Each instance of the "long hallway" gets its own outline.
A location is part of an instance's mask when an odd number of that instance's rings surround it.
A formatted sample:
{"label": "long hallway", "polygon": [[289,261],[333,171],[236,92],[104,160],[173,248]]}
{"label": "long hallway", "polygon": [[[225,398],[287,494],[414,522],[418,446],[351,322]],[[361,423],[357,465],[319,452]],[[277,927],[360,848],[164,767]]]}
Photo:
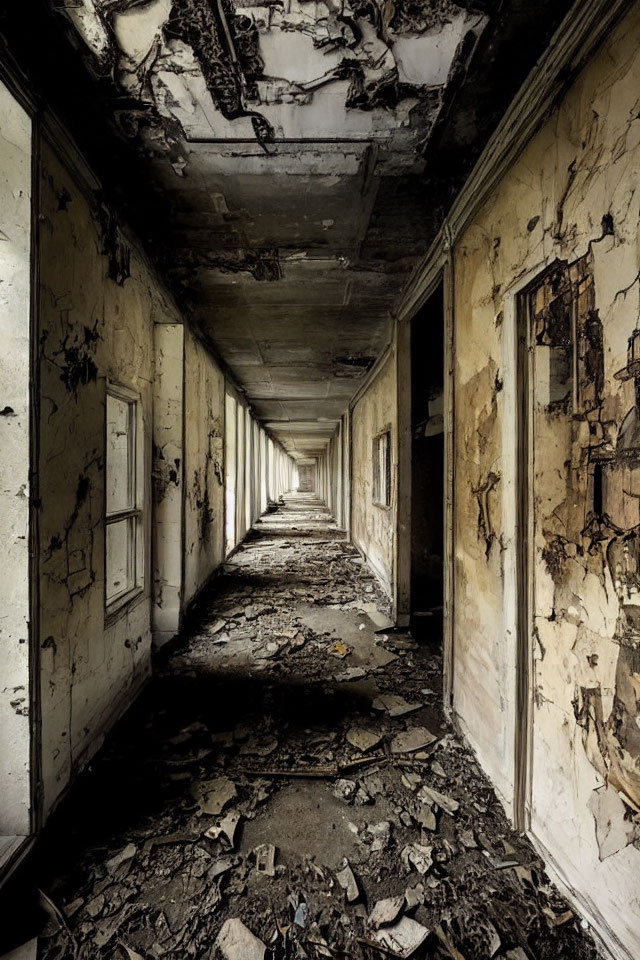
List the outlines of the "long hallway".
{"label": "long hallway", "polygon": [[40,887],[43,929],[34,929],[35,910],[22,913],[29,927],[16,934],[16,943],[40,933],[41,960],[151,960],[349,957],[361,960],[387,956],[465,960],[593,960],[597,954],[590,938],[549,880],[529,843],[511,829],[488,781],[442,715],[439,637],[418,646],[407,632],[389,631],[383,592],[321,503],[311,495],[296,494],[262,518],[205,591],[186,631],[163,655],[151,683],[48,826],[30,873],[28,898]]}

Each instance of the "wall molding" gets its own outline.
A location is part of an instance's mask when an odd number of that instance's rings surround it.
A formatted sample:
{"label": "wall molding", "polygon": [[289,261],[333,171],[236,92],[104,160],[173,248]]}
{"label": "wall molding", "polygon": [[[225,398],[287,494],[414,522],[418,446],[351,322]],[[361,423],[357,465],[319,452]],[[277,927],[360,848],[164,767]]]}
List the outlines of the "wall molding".
{"label": "wall molding", "polygon": [[453,203],[440,230],[426,255],[414,270],[395,313],[399,321],[412,316],[426,300],[450,250],[548,117],[572,85],[581,69],[596,52],[620,19],[633,7],[637,0],[577,0],[559,26],[547,47],[516,94]]}

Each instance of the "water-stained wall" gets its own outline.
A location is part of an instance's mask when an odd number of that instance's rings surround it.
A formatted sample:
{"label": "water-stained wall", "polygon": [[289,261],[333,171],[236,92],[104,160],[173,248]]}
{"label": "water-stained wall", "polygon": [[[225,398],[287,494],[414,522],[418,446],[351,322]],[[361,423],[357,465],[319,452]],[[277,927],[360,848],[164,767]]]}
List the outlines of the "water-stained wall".
{"label": "water-stained wall", "polygon": [[185,329],[185,473],[184,605],[194,597],[224,558],[224,449],[225,385],[224,376],[211,355],[189,330]]}
{"label": "water-stained wall", "polygon": [[639,169],[640,158],[640,5],[636,5],[586,68],[455,245],[455,566],[454,709],[508,807],[513,796],[516,669],[515,598],[516,518],[516,450],[518,402],[516,363],[517,322],[528,332],[530,346],[522,376],[528,371],[531,564],[532,726],[530,784],[531,829],[619,956],[640,956],[640,484],[640,333]]}
{"label": "water-stained wall", "polygon": [[[352,409],[351,435],[352,439],[352,466],[351,485],[352,497],[351,534],[355,543],[364,554],[388,593],[392,593],[394,566],[394,535],[397,504],[397,418],[395,353],[391,351],[385,362]],[[373,478],[373,464],[374,438],[386,430],[390,431],[391,450],[390,501],[388,507],[374,501]]]}
{"label": "water-stained wall", "polygon": [[[148,264],[96,198],[78,186],[77,179],[45,141],[41,150],[39,232],[39,342],[41,358],[40,413],[40,623],[42,723],[42,765],[45,813],[100,744],[105,732],[133,698],[150,673],[151,540],[151,436],[154,364],[153,319],[179,319]],[[145,479],[143,494],[144,562],[143,589],[134,600],[108,619],[105,610],[105,398],[107,379],[131,389],[140,397]]]}

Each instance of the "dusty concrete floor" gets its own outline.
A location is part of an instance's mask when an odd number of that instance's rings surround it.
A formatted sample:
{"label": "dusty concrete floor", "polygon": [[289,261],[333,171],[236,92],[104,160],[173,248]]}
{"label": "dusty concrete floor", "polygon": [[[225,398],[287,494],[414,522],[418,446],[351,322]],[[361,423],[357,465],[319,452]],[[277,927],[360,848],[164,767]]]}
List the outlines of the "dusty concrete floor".
{"label": "dusty concrete floor", "polygon": [[[592,960],[597,954],[589,937],[550,882],[530,845],[510,829],[489,785],[470,754],[443,721],[440,696],[441,661],[438,639],[417,646],[408,635],[376,633],[388,625],[384,597],[359,558],[313,498],[298,497],[261,521],[202,600],[184,637],[159,659],[153,684],[117,731],[50,826],[19,896],[27,920],[12,931],[14,940],[39,933],[39,958],[190,959],[263,957],[261,941],[272,958],[412,956],[418,958],[541,960]],[[275,846],[274,876],[256,869],[256,852],[267,854]],[[377,901],[386,899],[382,914],[395,922],[378,927],[368,919]],[[35,910],[36,887],[48,896]],[[215,946],[221,930],[226,932],[226,947]],[[227,944],[233,932],[241,938],[236,949]],[[379,701],[389,694],[403,701]]]}

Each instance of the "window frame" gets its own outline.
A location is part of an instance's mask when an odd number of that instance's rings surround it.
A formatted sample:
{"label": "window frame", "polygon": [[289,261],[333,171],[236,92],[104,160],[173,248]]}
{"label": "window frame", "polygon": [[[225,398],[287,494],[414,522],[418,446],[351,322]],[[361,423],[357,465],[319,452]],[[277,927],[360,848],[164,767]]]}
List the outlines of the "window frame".
{"label": "window frame", "polygon": [[[389,424],[372,438],[372,504],[381,509],[390,510],[392,505],[392,476],[393,464],[391,427]],[[386,437],[386,449],[383,457],[380,448]]]}
{"label": "window frame", "polygon": [[[144,445],[141,394],[122,384],[107,380],[105,398],[104,429],[105,470],[104,499],[104,600],[105,620],[109,621],[145,593],[144,508]],[[107,511],[108,458],[108,417],[107,410],[109,397],[122,401],[129,406],[128,445],[129,474],[128,479],[128,498],[130,505],[123,509]],[[107,532],[110,525],[125,521],[128,526],[127,539],[128,561],[133,571],[132,584],[110,598],[107,594],[108,586],[108,555]]]}

